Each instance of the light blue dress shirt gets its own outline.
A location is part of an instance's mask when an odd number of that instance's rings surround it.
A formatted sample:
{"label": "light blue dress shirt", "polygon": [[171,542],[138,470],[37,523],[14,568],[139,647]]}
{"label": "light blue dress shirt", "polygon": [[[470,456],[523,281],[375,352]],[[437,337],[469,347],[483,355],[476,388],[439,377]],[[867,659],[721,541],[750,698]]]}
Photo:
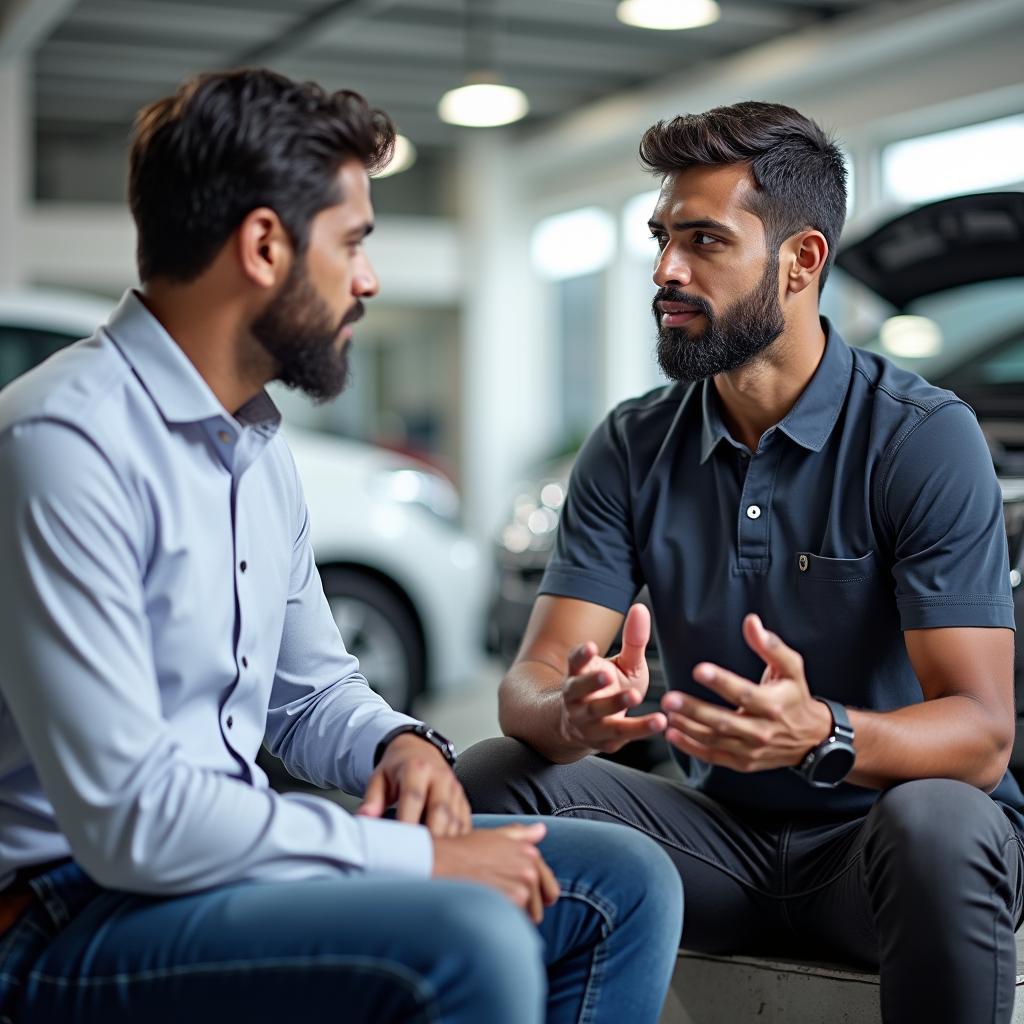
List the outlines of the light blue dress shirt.
{"label": "light blue dress shirt", "polygon": [[433,845],[424,827],[353,816],[324,797],[272,792],[254,760],[263,738],[292,773],[318,784],[363,792],[380,738],[409,718],[390,709],[369,687],[344,645],[323,594],[308,537],[308,515],[292,455],[277,430],[281,416],[264,392],[233,416],[224,409],[185,355],[133,292],[127,293],[106,327],[48,360],[0,392],[0,886],[17,867],[72,855],[100,885],[153,893],[181,893],[244,879],[295,879],[356,871],[429,875]]}

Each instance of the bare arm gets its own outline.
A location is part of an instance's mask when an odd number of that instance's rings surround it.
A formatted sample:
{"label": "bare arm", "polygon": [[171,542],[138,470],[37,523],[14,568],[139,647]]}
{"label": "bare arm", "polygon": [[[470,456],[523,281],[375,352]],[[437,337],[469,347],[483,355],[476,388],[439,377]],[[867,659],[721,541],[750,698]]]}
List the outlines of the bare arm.
{"label": "bare arm", "polygon": [[[912,779],[935,777],[958,779],[988,791],[996,786],[1006,769],[1014,735],[1012,665],[1013,633],[1005,628],[950,628],[911,630],[905,634],[908,653],[923,690],[924,702],[888,712],[849,711],[858,755],[848,782],[878,789]],[[831,724],[827,709],[811,695],[801,656],[762,626],[756,615],[746,617],[743,637],[767,665],[760,686],[709,662],[694,667],[694,678],[730,703],[727,708],[672,691],[661,701],[669,716],[668,740],[686,753],[743,772],[797,765],[808,751],[827,737]]]}
{"label": "bare arm", "polygon": [[957,778],[990,792],[999,782],[1007,767],[1014,738],[1013,632],[1003,628],[941,628],[906,631],[905,643],[925,699],[923,703],[884,713],[850,710],[850,718],[856,732],[857,759],[849,781],[879,789],[907,779],[931,777]]}
{"label": "bare arm", "polygon": [[499,719],[503,732],[528,744],[550,760],[559,763],[570,763],[598,750],[615,750],[633,739],[665,729],[665,716],[658,714],[626,719],[626,711],[642,701],[650,681],[644,653],[650,633],[649,613],[643,606],[634,606],[625,625],[622,651],[610,658],[603,657],[623,621],[623,614],[599,605],[575,599],[542,595],[536,599],[518,656],[499,687]]}

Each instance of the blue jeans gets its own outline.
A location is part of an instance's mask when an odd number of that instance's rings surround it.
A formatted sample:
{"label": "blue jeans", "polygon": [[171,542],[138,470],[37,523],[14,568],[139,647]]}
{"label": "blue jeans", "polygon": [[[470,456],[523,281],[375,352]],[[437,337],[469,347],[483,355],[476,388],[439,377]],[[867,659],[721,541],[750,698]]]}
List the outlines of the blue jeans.
{"label": "blue jeans", "polygon": [[[532,1022],[657,1022],[675,961],[682,908],[681,884],[671,861],[655,843],[629,829],[606,823],[549,820],[541,851],[560,883],[561,896],[538,927],[494,889],[467,882],[367,876],[296,882],[250,882],[167,899],[97,888],[72,861],[35,880],[39,903],[0,939],[0,1021],[93,1022],[264,1022],[446,1022],[528,1024]],[[483,828],[522,819],[485,816],[474,819]]]}

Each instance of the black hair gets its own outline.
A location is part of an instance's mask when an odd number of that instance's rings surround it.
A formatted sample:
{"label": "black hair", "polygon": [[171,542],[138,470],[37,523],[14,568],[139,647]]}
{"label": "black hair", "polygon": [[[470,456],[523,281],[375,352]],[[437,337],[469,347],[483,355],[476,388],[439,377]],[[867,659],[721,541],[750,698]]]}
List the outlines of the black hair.
{"label": "black hair", "polygon": [[694,167],[749,163],[754,186],[748,208],[762,220],[768,240],[775,250],[794,233],[809,228],[820,231],[828,243],[828,257],[820,275],[819,287],[823,286],[831,267],[846,215],[846,169],[840,147],[815,122],[790,107],[776,103],[746,101],[656,123],[645,132],[639,147],[641,163],[650,171],[664,176]]}
{"label": "black hair", "polygon": [[306,249],[312,218],[322,209],[343,201],[337,181],[338,168],[349,159],[359,160],[370,173],[385,165],[393,153],[395,128],[386,114],[370,107],[362,95],[346,90],[328,93],[314,83],[298,83],[263,68],[199,74],[184,83],[176,93],[146,106],[136,117],[131,144],[128,197],[138,234],[137,263],[141,282],[160,275],[179,282],[191,281],[207,268],[232,233],[252,210],[265,205],[276,212],[298,253]]}

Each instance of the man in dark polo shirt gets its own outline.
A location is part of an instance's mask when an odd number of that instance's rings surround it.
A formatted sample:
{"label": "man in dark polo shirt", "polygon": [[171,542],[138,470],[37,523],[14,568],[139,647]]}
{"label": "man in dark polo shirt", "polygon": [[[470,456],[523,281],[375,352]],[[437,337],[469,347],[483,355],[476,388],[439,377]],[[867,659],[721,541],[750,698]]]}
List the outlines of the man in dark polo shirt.
{"label": "man in dark polo shirt", "polygon": [[[658,249],[654,278],[659,361],[672,384],[615,408],[586,442],[575,465],[557,542],[518,657],[500,687],[500,720],[507,739],[489,740],[464,754],[459,775],[476,809],[595,818],[627,823],[658,839],[674,859],[685,885],[684,944],[705,951],[797,952],[879,965],[884,1020],[977,1023],[1011,1019],[1015,970],[1014,932],[1022,911],[1021,792],[1006,770],[1014,732],[1012,680],[1013,620],[999,488],[976,417],[963,402],[877,356],[849,348],[819,312],[818,301],[844,220],[847,187],[841,153],[816,124],[786,106],[749,102],[655,124],[642,138],[641,159],[663,182],[650,225]],[[590,756],[662,730],[689,774],[686,786]],[[647,584],[669,685],[659,713],[626,718],[646,693],[650,614],[632,601]],[[622,625],[622,649],[603,656]]]}

